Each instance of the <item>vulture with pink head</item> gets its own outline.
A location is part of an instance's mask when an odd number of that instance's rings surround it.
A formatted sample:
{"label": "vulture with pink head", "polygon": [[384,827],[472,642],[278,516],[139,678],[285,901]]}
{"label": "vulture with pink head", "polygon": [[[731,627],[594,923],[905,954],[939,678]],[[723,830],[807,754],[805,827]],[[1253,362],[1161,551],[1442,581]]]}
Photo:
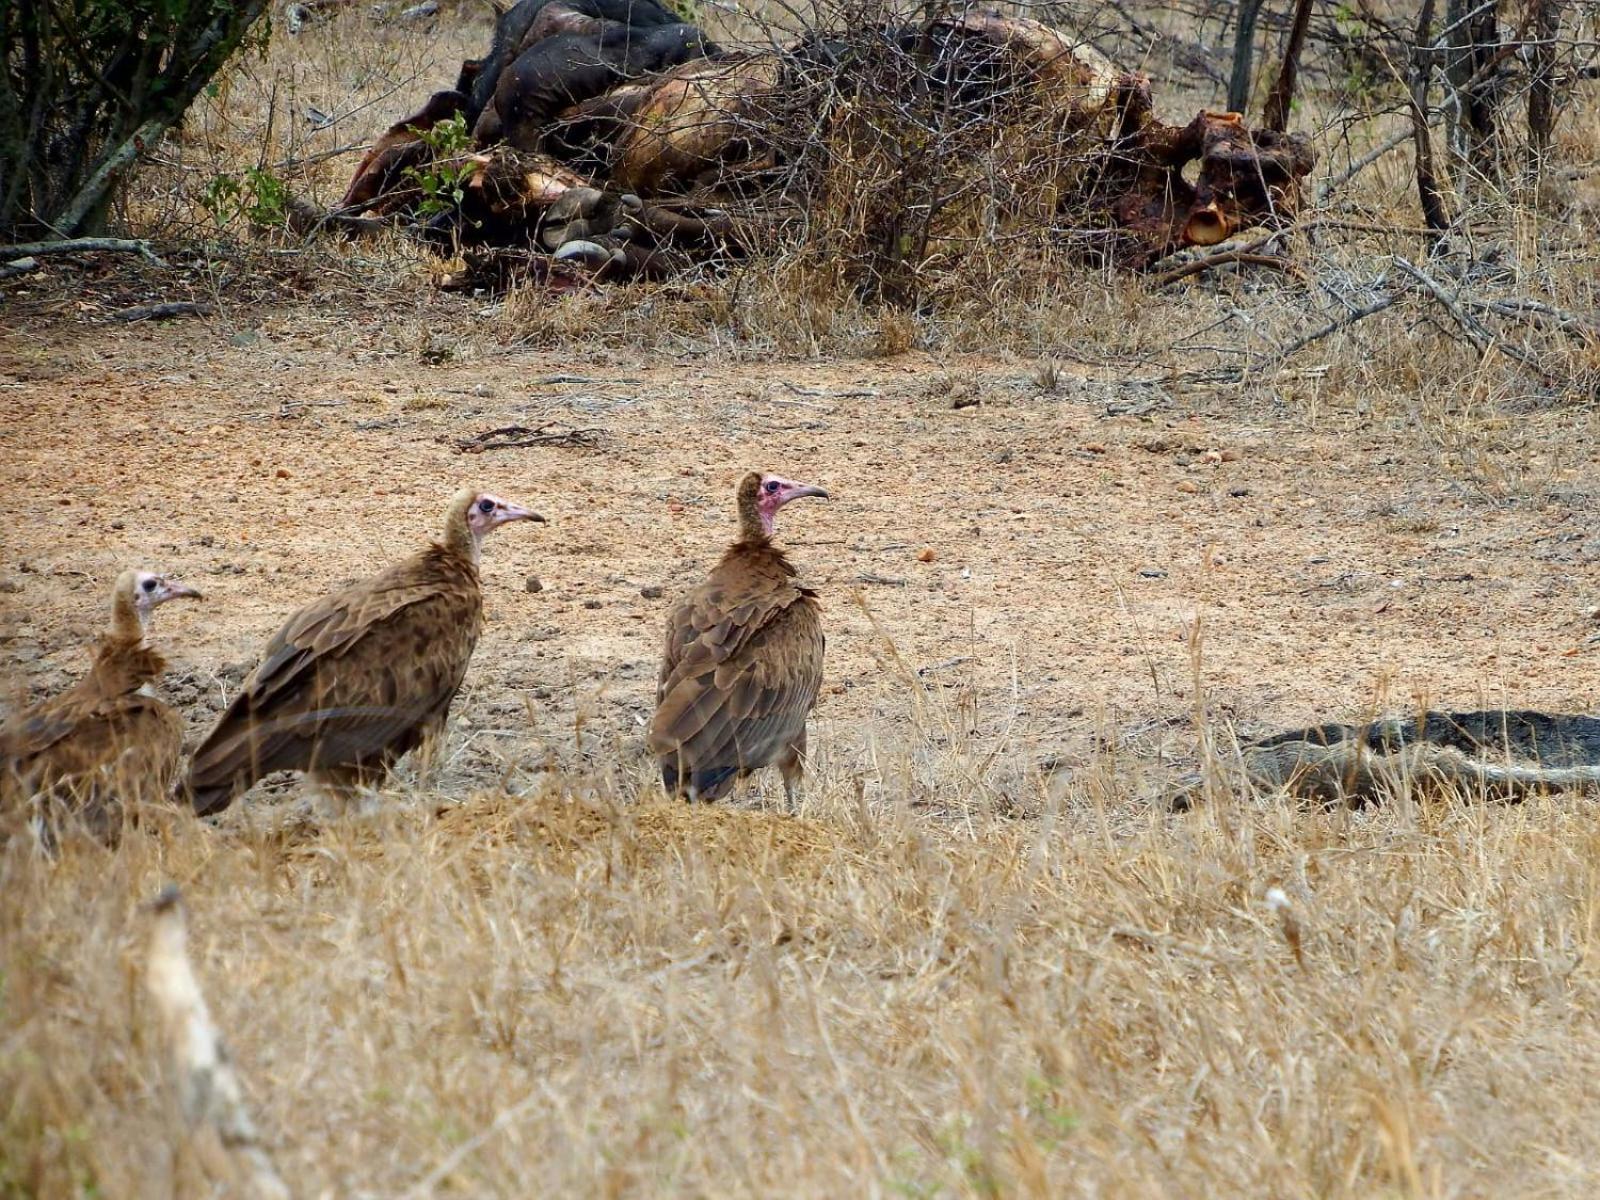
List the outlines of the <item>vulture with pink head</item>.
{"label": "vulture with pink head", "polygon": [[7,812],[27,803],[52,802],[42,814],[51,825],[61,817],[75,818],[93,834],[111,840],[120,829],[123,809],[134,812],[140,804],[165,800],[176,776],[182,743],[182,719],[149,689],[165,670],[165,660],[145,639],[153,609],[171,599],[200,597],[199,592],[169,577],[138,569],[121,572],[112,590],[112,622],[88,675],[64,692],[26,711],[0,734],[0,794]]}
{"label": "vulture with pink head", "polygon": [[659,760],[666,789],[694,800],[714,800],[727,793],[737,779],[770,764],[779,766],[790,803],[795,801],[804,766],[807,718],[820,690],[825,644],[816,593],[799,582],[795,568],[772,540],[776,515],[781,506],[800,497],[828,497],[824,489],[754,472],[745,475],[737,490],[740,536],[705,580],[681,601],[669,619],[655,711],[647,741]]}
{"label": "vulture with pink head", "polygon": [[271,639],[259,663],[195,755],[185,787],[198,815],[220,812],[264,775],[289,769],[304,772],[339,798],[382,778],[399,758],[440,731],[464,677],[483,624],[478,564],[482,539],[499,525],[518,520],[545,521],[542,516],[486,493],[463,490],[450,501],[440,540],[384,571],[297,611]]}

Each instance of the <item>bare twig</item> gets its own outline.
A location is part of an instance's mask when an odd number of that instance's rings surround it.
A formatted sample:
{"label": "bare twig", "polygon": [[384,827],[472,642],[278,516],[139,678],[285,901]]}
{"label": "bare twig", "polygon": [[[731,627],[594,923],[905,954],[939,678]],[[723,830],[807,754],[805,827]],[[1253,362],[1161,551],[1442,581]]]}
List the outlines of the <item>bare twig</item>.
{"label": "bare twig", "polygon": [[213,316],[217,310],[215,305],[206,302],[168,301],[130,307],[112,312],[104,318],[107,322],[130,323],[148,320],[162,320],[191,315]]}
{"label": "bare twig", "polygon": [[176,887],[167,887],[152,905],[153,917],[146,966],[146,986],[159,1013],[177,1075],[181,1114],[192,1144],[208,1174],[228,1188],[264,1200],[288,1200],[290,1194],[261,1141],[244,1102],[243,1090],[198,984],[187,953],[186,919]]}
{"label": "bare twig", "polygon": [[1490,312],[1499,316],[1520,318],[1536,325],[1547,325],[1586,340],[1600,337],[1600,323],[1593,318],[1565,310],[1531,298],[1494,299],[1488,300],[1464,297],[1462,302],[1470,309]]}
{"label": "bare twig", "polygon": [[165,265],[154,253],[149,242],[143,239],[129,239],[85,237],[51,241],[13,244],[0,247],[0,259],[8,260],[19,257],[100,252],[124,252],[137,253],[155,265]]}
{"label": "bare twig", "polygon": [[567,426],[559,422],[548,422],[536,427],[513,425],[496,428],[454,442],[458,452],[474,454],[492,450],[538,446],[578,447],[591,448],[599,444],[603,434],[599,429]]}
{"label": "bare twig", "polygon": [[1262,253],[1249,247],[1241,247],[1203,256],[1169,270],[1151,280],[1149,285],[1155,290],[1183,279],[1221,266],[1246,264],[1272,267],[1301,280],[1305,279],[1305,273],[1297,264],[1276,255]]}
{"label": "bare twig", "polygon": [[287,158],[271,164],[274,171],[284,171],[315,164],[355,152],[365,152],[371,143],[362,142],[343,145],[307,155]]}
{"label": "bare twig", "polygon": [[[1344,171],[1319,183],[1314,191],[1315,202],[1320,205],[1335,191],[1384,156],[1415,137],[1415,127],[1413,125],[1395,133],[1348,166]],[[1437,114],[1432,120],[1438,120]]]}
{"label": "bare twig", "polygon": [[1280,348],[1269,357],[1266,366],[1283,361],[1298,351],[1339,331],[1354,325],[1393,306],[1402,298],[1404,292],[1394,291],[1368,305],[1351,310],[1338,318]]}

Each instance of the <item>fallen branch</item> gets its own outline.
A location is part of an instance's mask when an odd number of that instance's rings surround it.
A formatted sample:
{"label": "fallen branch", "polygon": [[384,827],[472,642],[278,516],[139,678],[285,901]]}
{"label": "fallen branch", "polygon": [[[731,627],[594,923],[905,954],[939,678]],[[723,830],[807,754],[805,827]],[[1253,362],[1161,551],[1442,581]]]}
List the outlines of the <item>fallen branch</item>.
{"label": "fallen branch", "polygon": [[104,318],[107,322],[130,323],[147,320],[164,320],[188,315],[209,316],[216,315],[216,306],[209,303],[185,301],[170,301],[130,307],[112,312]]}
{"label": "fallen branch", "polygon": [[1397,290],[1368,305],[1350,311],[1312,332],[1304,335],[1273,353],[1263,365],[1270,366],[1283,361],[1300,350],[1335,333],[1354,325],[1395,305],[1406,294]]}
{"label": "fallen branch", "polygon": [[489,430],[455,442],[457,452],[475,454],[493,450],[538,446],[579,447],[590,448],[598,445],[602,437],[602,431],[598,429],[566,426],[558,422],[548,422],[537,427],[512,425]]}
{"label": "fallen branch", "polygon": [[143,239],[127,239],[87,237],[52,241],[14,244],[0,247],[0,259],[10,260],[21,257],[99,252],[126,252],[137,253],[155,265],[165,265],[159,257],[154,254],[149,242]]}
{"label": "fallen branch", "polygon": [[266,1200],[288,1200],[290,1193],[262,1144],[244,1103],[242,1087],[195,978],[187,952],[186,920],[176,887],[168,886],[151,906],[153,917],[146,966],[146,986],[159,1013],[177,1074],[181,1113],[192,1144],[205,1170],[226,1188]]}
{"label": "fallen branch", "polygon": [[1206,255],[1169,270],[1154,278],[1149,285],[1155,290],[1219,266],[1244,264],[1268,266],[1281,271],[1301,281],[1305,281],[1305,273],[1297,264],[1278,256],[1264,253],[1245,247]]}
{"label": "fallen branch", "polygon": [[1529,298],[1483,300],[1475,298],[1464,298],[1464,304],[1473,310],[1490,312],[1499,316],[1520,318],[1538,326],[1548,325],[1587,342],[1600,337],[1600,324],[1593,319]]}
{"label": "fallen branch", "polygon": [[1474,317],[1433,278],[1403,257],[1395,256],[1394,261],[1399,268],[1414,279],[1441,304],[1472,344],[1484,355],[1496,347],[1510,357],[1542,374],[1543,370],[1535,358],[1524,351],[1503,341]]}
{"label": "fallen branch", "polygon": [[30,257],[24,257],[0,265],[0,280],[8,279],[31,272],[38,269],[40,264],[36,258]]}

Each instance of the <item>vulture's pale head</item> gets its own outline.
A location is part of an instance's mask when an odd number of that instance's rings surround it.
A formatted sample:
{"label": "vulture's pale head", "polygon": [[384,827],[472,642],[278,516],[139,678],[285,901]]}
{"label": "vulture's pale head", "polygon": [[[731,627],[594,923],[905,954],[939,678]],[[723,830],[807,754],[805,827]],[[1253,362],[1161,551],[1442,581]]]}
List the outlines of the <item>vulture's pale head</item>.
{"label": "vulture's pale head", "polygon": [[741,483],[738,496],[742,522],[746,527],[746,535],[756,532],[748,528],[753,517],[761,535],[768,538],[773,534],[778,510],[790,501],[805,497],[828,498],[829,493],[821,487],[797,482],[771,474],[750,472]]}
{"label": "vulture's pale head", "polygon": [[487,492],[463,491],[454,496],[446,518],[444,537],[445,544],[466,553],[476,561],[482,539],[499,526],[515,521],[524,520],[545,523],[545,518],[531,510],[509,502]]}
{"label": "vulture's pale head", "polygon": [[113,590],[113,612],[115,629],[124,635],[141,636],[155,608],[170,600],[185,598],[199,599],[203,597],[199,591],[169,576],[142,570],[130,569],[120,573]]}
{"label": "vulture's pale head", "polygon": [[494,529],[503,524],[519,520],[528,520],[544,523],[545,519],[539,514],[523,507],[510,503],[488,493],[476,493],[468,510],[468,524],[475,538],[480,540]]}

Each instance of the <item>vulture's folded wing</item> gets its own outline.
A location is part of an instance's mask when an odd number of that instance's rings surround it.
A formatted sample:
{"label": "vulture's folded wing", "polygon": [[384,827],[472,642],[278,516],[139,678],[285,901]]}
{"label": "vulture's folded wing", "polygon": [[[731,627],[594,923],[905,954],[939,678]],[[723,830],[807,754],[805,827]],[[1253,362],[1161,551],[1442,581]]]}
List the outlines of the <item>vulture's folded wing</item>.
{"label": "vulture's folded wing", "polygon": [[685,770],[697,778],[724,778],[732,772],[772,762],[803,733],[808,712],[816,700],[822,677],[824,641],[816,605],[796,589],[791,603],[763,613],[761,625],[734,630],[719,622],[711,627],[712,638],[688,648],[671,669],[650,732],[651,748],[660,756],[678,755]]}
{"label": "vulture's folded wing", "polygon": [[195,756],[189,779],[197,811],[203,814],[223,808],[237,792],[271,771],[374,762],[403,753],[446,711],[463,678],[477,635],[480,607],[476,588],[461,591],[421,582],[411,586],[365,586],[335,595],[296,614],[271,640],[262,661]]}

